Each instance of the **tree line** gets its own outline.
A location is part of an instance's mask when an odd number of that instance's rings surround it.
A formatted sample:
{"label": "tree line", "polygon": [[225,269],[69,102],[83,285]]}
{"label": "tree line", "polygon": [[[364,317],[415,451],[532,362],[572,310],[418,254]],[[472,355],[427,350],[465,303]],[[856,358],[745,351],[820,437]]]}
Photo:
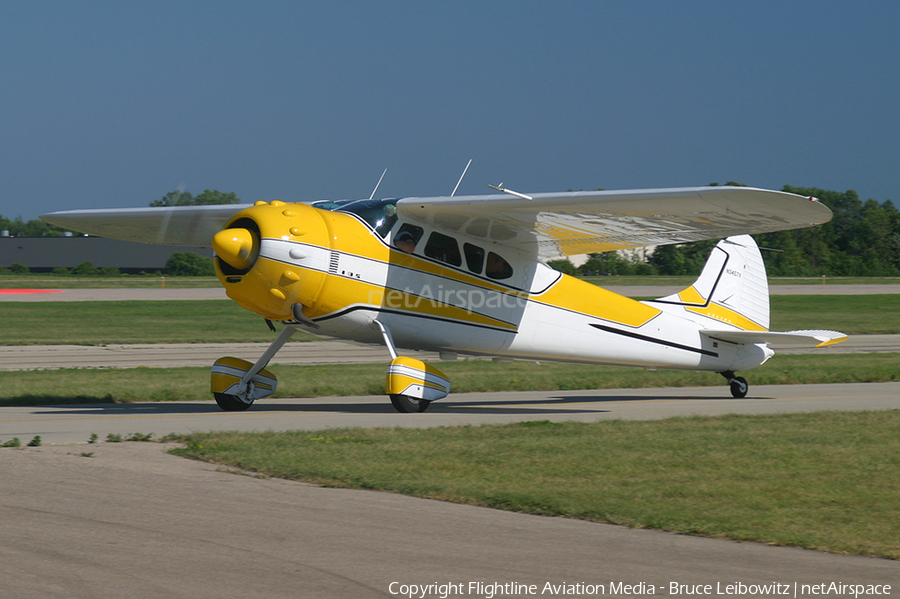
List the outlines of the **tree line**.
{"label": "tree line", "polygon": [[[769,276],[815,277],[820,276],[900,276],[900,213],[891,201],[861,200],[855,191],[840,192],[811,188],[784,186],[783,191],[799,195],[816,197],[834,212],[833,220],[823,225],[802,229],[754,235],[754,239],[763,250],[762,254]],[[699,275],[717,241],[711,240],[682,245],[659,246],[644,260],[634,257],[628,258],[613,252],[590,254],[587,262],[577,268],[567,260],[549,261],[551,266],[568,274],[585,275]]]}
{"label": "tree line", "polygon": [[[755,235],[770,276],[900,276],[900,213],[891,201],[861,200],[854,190],[842,192],[803,187],[784,186],[783,191],[817,198],[834,212],[834,218],[828,223],[815,227]],[[567,260],[549,261],[550,266],[568,274],[583,275],[699,275],[716,240],[681,245],[658,246],[647,258],[624,257],[615,252],[591,254],[586,263],[577,268]],[[199,205],[240,203],[236,194],[207,190],[196,196],[176,190],[149,204],[155,206]],[[9,219],[0,215],[0,230],[8,230],[11,236],[61,235],[64,231],[38,220]]]}

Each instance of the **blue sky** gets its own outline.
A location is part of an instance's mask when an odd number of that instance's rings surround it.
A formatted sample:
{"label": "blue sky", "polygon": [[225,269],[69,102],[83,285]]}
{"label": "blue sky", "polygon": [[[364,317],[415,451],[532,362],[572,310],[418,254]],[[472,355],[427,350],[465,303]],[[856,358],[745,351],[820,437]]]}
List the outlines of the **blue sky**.
{"label": "blue sky", "polygon": [[525,192],[687,186],[732,180],[776,190],[785,184],[858,191],[862,197],[896,201],[900,180],[900,2],[526,2],[161,2],[52,2],[40,0],[0,4],[0,215],[29,219],[53,210],[142,206],[178,187],[196,194],[208,188],[234,192],[245,201],[368,197],[384,168],[389,169],[377,196],[448,195],[469,158],[475,159],[458,194],[486,193],[489,182]]}

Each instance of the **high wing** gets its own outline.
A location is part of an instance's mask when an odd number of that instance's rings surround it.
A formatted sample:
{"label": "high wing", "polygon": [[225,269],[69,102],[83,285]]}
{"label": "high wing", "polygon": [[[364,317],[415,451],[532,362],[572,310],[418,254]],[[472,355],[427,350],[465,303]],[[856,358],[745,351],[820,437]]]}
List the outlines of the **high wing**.
{"label": "high wing", "polygon": [[782,192],[743,187],[722,187],[552,193],[529,196],[507,193],[481,196],[404,198],[397,205],[400,216],[511,246],[542,260],[571,255],[723,238],[734,235],[770,232],[811,226],[828,222],[832,215],[830,209],[815,199]]}
{"label": "high wing", "polygon": [[[398,213],[402,217],[517,248],[525,254],[543,260],[561,256],[723,238],[733,235],[760,233],[805,227],[828,222],[832,214],[828,208],[814,199],[788,193],[743,187],[701,187],[669,189],[553,193],[528,196],[504,194],[473,196],[405,198],[397,202]],[[250,205],[244,204],[188,207],[81,210],[56,212],[40,217],[46,222],[69,229],[110,238],[150,243],[206,246],[233,214]]]}
{"label": "high wing", "polygon": [[213,236],[222,229],[231,216],[252,204],[229,204],[223,205],[171,207],[77,210],[55,212],[39,217],[44,221],[63,228],[114,239],[147,243],[181,245],[208,246]]}

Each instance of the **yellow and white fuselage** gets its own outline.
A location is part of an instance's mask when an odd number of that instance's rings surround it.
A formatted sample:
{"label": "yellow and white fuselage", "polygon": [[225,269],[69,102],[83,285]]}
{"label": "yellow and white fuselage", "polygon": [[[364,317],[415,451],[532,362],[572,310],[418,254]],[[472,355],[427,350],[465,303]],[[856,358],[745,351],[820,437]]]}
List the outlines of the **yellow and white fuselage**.
{"label": "yellow and white fuselage", "polygon": [[[392,238],[404,223],[398,221],[384,237],[354,213],[323,210],[305,204],[261,203],[236,215],[216,239],[218,275],[231,299],[270,320],[299,324],[292,307],[300,303],[305,322],[317,325],[317,333],[371,343],[383,341],[375,319],[388,328],[397,347],[521,358],[723,372],[748,369],[761,364],[774,353],[762,344],[741,344],[718,339],[707,330],[766,331],[768,327],[768,298],[766,288],[759,294],[767,306],[755,321],[734,309],[708,302],[693,286],[681,294],[684,301],[638,302],[566,275],[504,247],[496,247],[515,273],[502,282],[468,269],[465,260],[457,267],[438,257],[429,257],[420,250],[434,231],[451,238],[460,246],[471,245],[488,251],[484,240],[430,227],[424,222],[412,223],[423,231],[418,249],[411,255],[391,245]],[[248,250],[256,259],[242,269],[230,268],[227,243],[234,229],[249,229],[259,247]],[[730,270],[737,268],[735,257],[730,257]],[[740,264],[742,278],[748,265]]]}

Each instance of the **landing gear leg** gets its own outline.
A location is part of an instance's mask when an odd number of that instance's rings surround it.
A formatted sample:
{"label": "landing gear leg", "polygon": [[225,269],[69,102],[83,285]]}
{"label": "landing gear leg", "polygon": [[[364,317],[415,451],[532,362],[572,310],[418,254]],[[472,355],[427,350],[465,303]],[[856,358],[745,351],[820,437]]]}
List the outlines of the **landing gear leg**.
{"label": "landing gear leg", "polygon": [[277,383],[275,376],[264,369],[267,364],[291,337],[296,329],[287,325],[254,365],[236,358],[227,357],[217,360],[212,369],[211,389],[218,404],[224,411],[244,411],[256,400],[274,393]]}
{"label": "landing gear leg", "polygon": [[745,398],[749,390],[749,384],[745,378],[735,376],[734,371],[727,371],[725,372],[719,373],[728,380],[732,396],[735,398]]}

